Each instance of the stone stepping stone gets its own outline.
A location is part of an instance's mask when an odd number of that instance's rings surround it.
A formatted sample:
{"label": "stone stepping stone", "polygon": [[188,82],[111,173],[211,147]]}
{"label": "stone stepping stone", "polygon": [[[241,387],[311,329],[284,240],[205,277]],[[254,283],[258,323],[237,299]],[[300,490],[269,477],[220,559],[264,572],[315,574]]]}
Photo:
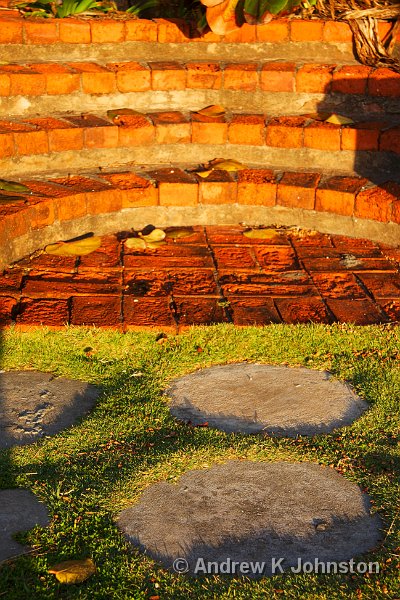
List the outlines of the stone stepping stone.
{"label": "stone stepping stone", "polygon": [[43,527],[49,525],[49,519],[47,510],[44,504],[39,501],[34,494],[27,490],[18,489],[0,490],[0,561],[28,552],[30,550],[13,539],[12,535],[18,532],[27,531],[38,525]]}
{"label": "stone stepping stone", "polygon": [[12,371],[0,373],[0,448],[6,448],[16,445],[23,445],[37,441],[42,436],[55,434],[73,424],[77,418],[85,414],[93,407],[100,392],[96,386],[79,381],[55,377],[51,374],[33,371]]}
{"label": "stone stepping stone", "polygon": [[[279,573],[311,561],[332,562],[336,563],[346,561],[374,548],[380,539],[380,520],[377,515],[371,516],[369,499],[357,486],[330,468],[311,463],[291,463],[285,462],[261,463],[234,460],[208,469],[191,471],[182,476],[176,484],[164,482],[154,484],[145,491],[137,504],[122,511],[117,520],[119,526],[132,544],[169,569],[197,575],[204,574],[210,561],[221,565],[219,572],[257,577]],[[238,567],[232,573],[232,562],[259,564],[264,567],[262,573],[242,572]],[[215,565],[209,574],[216,574]]]}
{"label": "stone stepping stone", "polygon": [[209,426],[228,432],[255,433],[266,433],[270,435],[294,437],[298,435],[311,435],[330,432],[335,429],[350,424],[368,408],[368,404],[355,394],[347,383],[334,380],[328,372],[297,368],[259,364],[236,363],[227,365],[210,367],[173,380],[166,392],[171,399],[170,408],[172,415],[181,420],[197,425],[207,422]]}

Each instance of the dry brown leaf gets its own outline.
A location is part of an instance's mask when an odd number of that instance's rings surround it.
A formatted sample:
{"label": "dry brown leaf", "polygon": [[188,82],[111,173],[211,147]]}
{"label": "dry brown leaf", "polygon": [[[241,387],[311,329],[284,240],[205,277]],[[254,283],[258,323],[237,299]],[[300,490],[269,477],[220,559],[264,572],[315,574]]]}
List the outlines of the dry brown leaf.
{"label": "dry brown leaf", "polygon": [[91,558],[80,560],[70,560],[59,563],[49,569],[48,572],[55,575],[58,581],[65,584],[74,584],[81,583],[87,579],[96,572],[96,566]]}

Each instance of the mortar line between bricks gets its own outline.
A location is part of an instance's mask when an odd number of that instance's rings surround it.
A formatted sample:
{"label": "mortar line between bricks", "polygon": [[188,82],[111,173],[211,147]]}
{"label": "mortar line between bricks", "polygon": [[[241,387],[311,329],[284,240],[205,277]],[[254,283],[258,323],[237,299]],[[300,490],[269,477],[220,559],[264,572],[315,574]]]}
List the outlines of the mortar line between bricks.
{"label": "mortar line between bricks", "polygon": [[[220,296],[221,301],[225,303],[228,301],[223,292],[221,286],[219,282],[219,277],[217,261],[216,261],[213,249],[207,233],[206,227],[203,227],[204,236],[206,241],[208,251],[210,255],[213,265],[213,273],[216,284],[217,289]],[[229,306],[224,305],[223,310],[227,319],[230,324],[234,322],[231,311]]]}

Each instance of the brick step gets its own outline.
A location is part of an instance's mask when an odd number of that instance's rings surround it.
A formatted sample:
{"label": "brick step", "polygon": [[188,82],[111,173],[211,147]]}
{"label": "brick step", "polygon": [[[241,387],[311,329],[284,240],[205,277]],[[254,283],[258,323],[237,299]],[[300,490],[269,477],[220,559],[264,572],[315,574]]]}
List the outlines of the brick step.
{"label": "brick step", "polygon": [[270,114],[300,114],[306,112],[327,111],[359,115],[400,113],[400,74],[384,68],[374,68],[358,65],[328,64],[280,61],[261,61],[256,62],[239,63],[211,61],[181,62],[145,62],[129,61],[114,63],[85,62],[15,63],[0,65],[0,116],[32,116],[70,111],[103,111],[124,106],[131,106],[137,110],[178,110],[186,110],[217,103],[237,112],[261,112],[267,109]]}
{"label": "brick step", "polygon": [[78,236],[87,231],[109,233],[122,228],[143,227],[150,222],[157,224],[189,225],[248,222],[259,223],[269,222],[310,227],[324,231],[364,237],[399,246],[400,234],[400,184],[386,182],[379,186],[361,177],[338,176],[328,177],[316,172],[280,172],[267,169],[246,169],[236,172],[214,171],[205,179],[193,173],[193,169],[177,168],[151,168],[73,176],[22,180],[30,188],[30,193],[13,193],[0,190],[0,268],[32,252],[47,243]]}
{"label": "brick step", "polygon": [[[236,60],[272,59],[297,60],[299,56],[306,61],[318,60],[332,62],[356,62],[354,57],[351,30],[347,23],[333,21],[290,19],[277,19],[265,25],[256,26],[244,25],[238,30],[225,36],[221,36],[208,32],[201,36],[188,24],[181,20],[157,19],[153,21],[132,18],[118,19],[104,18],[24,19],[13,13],[8,17],[1,15],[0,20],[0,53],[4,61],[26,61],[28,45],[30,60],[64,61],[66,56],[71,60],[125,60],[128,55],[132,59],[159,60],[185,60],[217,58],[221,60],[231,60],[233,54]],[[382,21],[379,26],[381,38],[391,29],[389,23]]]}
{"label": "brick step", "polygon": [[133,250],[126,245],[127,232],[103,237],[100,248],[89,255],[62,257],[43,254],[27,257],[0,273],[0,324],[4,327],[13,323],[19,326],[43,325],[57,327],[67,324],[117,328],[127,330],[139,327],[150,327],[177,330],[192,325],[229,322],[239,325],[266,325],[272,323],[310,323],[352,322],[362,325],[400,321],[400,251],[366,240],[356,240],[337,235],[326,235],[289,228],[279,228],[267,239],[249,239],[243,235],[244,226],[192,227],[187,237],[175,239],[167,237],[165,244],[156,249]]}
{"label": "brick step", "polygon": [[266,165],[282,168],[308,169],[311,164],[315,168],[330,171],[355,172],[381,180],[390,176],[399,177],[398,166],[400,150],[400,127],[393,120],[369,121],[345,125],[336,125],[308,117],[275,117],[263,115],[242,115],[227,113],[224,117],[212,118],[195,114],[171,111],[116,117],[113,122],[103,117],[95,115],[0,120],[0,167],[4,176],[12,177],[51,171],[68,172],[81,169],[104,168],[111,164],[170,164],[174,162],[206,162],[217,157],[233,158],[250,165]]}

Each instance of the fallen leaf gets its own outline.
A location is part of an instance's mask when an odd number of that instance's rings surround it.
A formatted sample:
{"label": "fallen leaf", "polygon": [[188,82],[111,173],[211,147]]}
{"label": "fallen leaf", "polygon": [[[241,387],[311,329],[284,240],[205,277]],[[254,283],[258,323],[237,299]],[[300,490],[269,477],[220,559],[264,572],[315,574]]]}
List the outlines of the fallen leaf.
{"label": "fallen leaf", "polygon": [[181,228],[177,228],[167,229],[165,233],[167,238],[177,239],[181,239],[193,235],[194,232],[192,228],[187,228],[183,227]]}
{"label": "fallen leaf", "polygon": [[133,249],[138,249],[142,250],[146,248],[146,243],[144,239],[139,237],[131,237],[126,240],[125,243],[126,248]]}
{"label": "fallen leaf", "polygon": [[45,252],[48,254],[60,256],[69,256],[73,255],[78,256],[83,256],[91,253],[99,248],[101,244],[101,237],[94,236],[82,239],[71,242],[59,242],[45,246]]}
{"label": "fallen leaf", "polygon": [[31,190],[26,186],[20,183],[6,180],[0,179],[0,190],[3,190],[11,192],[22,193],[31,193]]}
{"label": "fallen leaf", "polygon": [[67,584],[74,584],[81,583],[87,579],[96,572],[96,567],[92,559],[89,558],[81,560],[70,560],[59,563],[48,570],[48,572],[55,575],[58,581]]}
{"label": "fallen leaf", "polygon": [[329,117],[331,113],[326,113],[322,112],[320,113],[309,113],[301,115],[303,117],[318,121],[324,121]]}
{"label": "fallen leaf", "polygon": [[157,242],[147,242],[146,247],[151,249],[155,249],[161,246],[166,245],[166,242],[163,240],[161,240]]}
{"label": "fallen leaf", "polygon": [[198,111],[194,111],[193,114],[195,114],[211,118],[219,118],[225,115],[225,108],[221,105],[210,105]]}
{"label": "fallen leaf", "polygon": [[22,201],[27,202],[27,199],[24,197],[20,196],[0,195],[0,204],[5,204],[18,202]]}
{"label": "fallen leaf", "polygon": [[243,232],[243,235],[248,238],[253,239],[270,239],[274,238],[279,235],[278,231],[274,229],[250,229]]}
{"label": "fallen leaf", "polygon": [[111,119],[112,120],[120,116],[127,115],[133,115],[138,114],[138,112],[132,109],[128,108],[123,108],[119,109],[115,109],[109,110],[107,112],[107,117]]}
{"label": "fallen leaf", "polygon": [[151,232],[146,235],[139,233],[140,236],[148,243],[154,242],[158,242],[162,241],[166,237],[166,233],[161,229],[154,228]]}
{"label": "fallen leaf", "polygon": [[211,161],[208,166],[213,170],[224,170],[233,172],[245,169],[248,167],[237,160],[231,159],[221,159],[215,159]]}
{"label": "fallen leaf", "polygon": [[325,122],[337,125],[342,125],[351,124],[355,122],[350,118],[340,115],[333,113],[329,118],[325,119]]}

